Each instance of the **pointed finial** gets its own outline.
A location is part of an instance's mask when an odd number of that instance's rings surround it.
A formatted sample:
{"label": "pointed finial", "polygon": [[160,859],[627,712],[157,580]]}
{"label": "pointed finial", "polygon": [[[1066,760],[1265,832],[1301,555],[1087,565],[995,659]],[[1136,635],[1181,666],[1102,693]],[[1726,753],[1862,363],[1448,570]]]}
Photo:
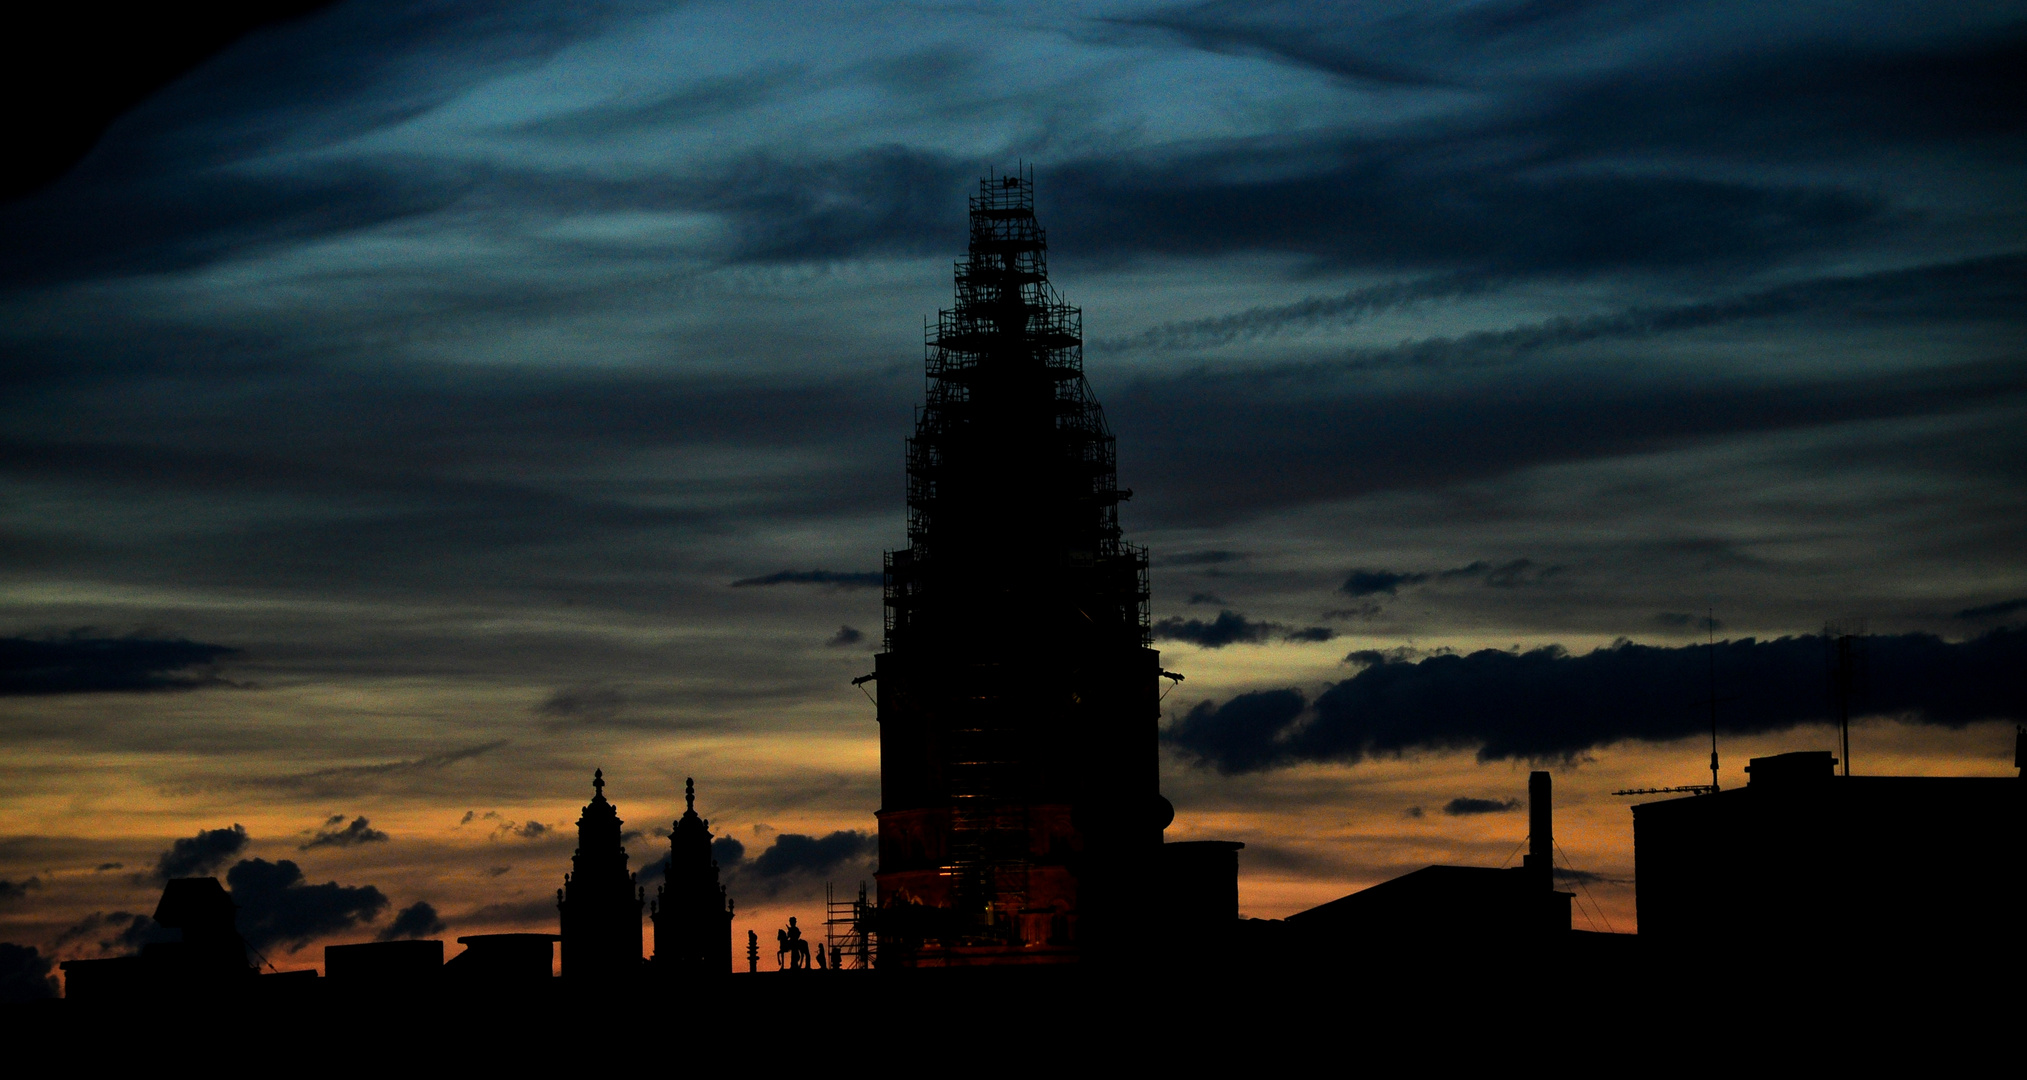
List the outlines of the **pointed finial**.
{"label": "pointed finial", "polygon": [[689,811],[694,812],[694,778],[686,778],[686,806]]}
{"label": "pointed finial", "polygon": [[594,775],[593,785],[596,793],[602,795],[602,790],[605,784],[602,778],[602,769],[596,769]]}

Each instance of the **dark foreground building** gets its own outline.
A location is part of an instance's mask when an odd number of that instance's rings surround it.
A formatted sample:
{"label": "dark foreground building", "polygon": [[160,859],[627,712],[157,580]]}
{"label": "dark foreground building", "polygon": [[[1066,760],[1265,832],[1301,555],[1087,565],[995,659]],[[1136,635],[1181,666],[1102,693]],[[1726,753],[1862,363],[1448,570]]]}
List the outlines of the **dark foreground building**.
{"label": "dark foreground building", "polygon": [[1951,955],[1976,955],[2014,937],[2027,895],[2021,888],[2027,861],[2027,778],[1838,776],[1830,751],[1791,753],[1752,759],[1746,787],[1633,807],[1639,935],[1647,947],[1695,955],[1742,950],[1814,964],[1892,959],[1920,961]]}
{"label": "dark foreground building", "polygon": [[1554,851],[1551,776],[1538,770],[1529,776],[1529,853],[1520,867],[1503,868],[1432,865],[1288,917],[1287,928],[1310,937],[1324,937],[1363,955],[1450,955],[1462,952],[1494,955],[1567,946],[1571,933],[1571,894],[1554,888],[1552,855]]}
{"label": "dark foreground building", "polygon": [[712,853],[709,821],[696,814],[694,779],[686,779],[686,812],[672,824],[670,859],[663,884],[659,886],[653,906],[654,946],[653,963],[659,975],[683,978],[718,978],[731,974],[733,953],[732,928],[734,905],[720,881],[720,869]]}
{"label": "dark foreground building", "polygon": [[251,985],[258,972],[237,926],[237,905],[215,877],[173,879],[167,882],[152,919],[169,939],[149,942],[134,956],[62,962],[67,997],[84,1000],[170,999],[188,995],[205,996],[237,992]]}
{"label": "dark foreground building", "polygon": [[886,648],[876,659],[882,763],[878,874],[883,962],[900,966],[1067,961],[1118,950],[1152,907],[1162,835],[1174,812],[1159,791],[1157,738],[1159,657],[1149,644],[1147,555],[1121,538],[1113,438],[1081,369],[1081,311],[1062,302],[1048,282],[1045,233],[1036,221],[1030,176],[989,176],[970,200],[969,251],[955,269],[956,306],[941,313],[928,341],[927,396],[908,447],[908,548],[888,554],[885,569]]}
{"label": "dark foreground building", "polygon": [[564,975],[588,981],[603,978],[632,979],[642,962],[642,912],[646,902],[628,866],[629,858],[621,839],[622,822],[612,804],[605,798],[602,770],[596,770],[593,779],[594,797],[583,809],[578,824],[579,840],[564,887],[557,892],[562,944],[561,964]]}

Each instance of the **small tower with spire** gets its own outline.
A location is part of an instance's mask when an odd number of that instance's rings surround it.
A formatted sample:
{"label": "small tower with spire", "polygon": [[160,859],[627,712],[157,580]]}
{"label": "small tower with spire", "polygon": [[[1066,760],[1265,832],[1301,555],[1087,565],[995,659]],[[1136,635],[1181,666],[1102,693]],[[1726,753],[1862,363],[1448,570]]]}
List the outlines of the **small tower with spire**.
{"label": "small tower with spire", "polygon": [[669,864],[664,884],[659,887],[652,919],[654,926],[654,966],[666,976],[680,979],[713,978],[730,974],[733,960],[732,922],[734,906],[720,881],[719,868],[714,858],[709,822],[696,814],[694,779],[686,779],[686,812],[673,824]]}
{"label": "small tower with spire", "polygon": [[558,892],[562,943],[562,975],[574,981],[626,980],[638,973],[642,963],[642,894],[628,868],[629,858],[621,840],[622,821],[605,797],[602,770],[596,770],[593,778],[594,795],[577,822],[580,841],[572,859],[573,869]]}

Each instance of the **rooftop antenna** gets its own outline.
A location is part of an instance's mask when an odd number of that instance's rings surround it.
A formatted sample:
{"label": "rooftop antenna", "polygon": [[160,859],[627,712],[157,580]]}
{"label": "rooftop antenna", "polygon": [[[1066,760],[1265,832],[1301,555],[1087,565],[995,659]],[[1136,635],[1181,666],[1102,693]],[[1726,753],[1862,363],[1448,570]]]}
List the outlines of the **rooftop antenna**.
{"label": "rooftop antenna", "polygon": [[1709,698],[1711,745],[1710,768],[1712,776],[1710,791],[1714,794],[1719,791],[1719,770],[1717,708],[1718,700],[1715,670],[1714,619],[1714,608],[1707,608],[1706,621],[1709,670]]}
{"label": "rooftop antenna", "polygon": [[1716,794],[1719,790],[1719,770],[1717,706],[1720,701],[1733,700],[1718,697],[1715,670],[1714,609],[1707,609],[1706,615],[1709,693],[1706,701],[1693,704],[1708,704],[1710,718],[1711,752],[1709,765],[1712,777],[1710,785],[1690,785],[1616,790],[1612,794],[1623,796],[1661,794]]}
{"label": "rooftop antenna", "polygon": [[1839,722],[1842,776],[1850,777],[1849,722],[1852,698],[1858,690],[1861,677],[1864,626],[1862,622],[1847,628],[1833,624],[1825,626],[1825,636],[1832,639],[1833,649],[1832,687],[1838,710]]}

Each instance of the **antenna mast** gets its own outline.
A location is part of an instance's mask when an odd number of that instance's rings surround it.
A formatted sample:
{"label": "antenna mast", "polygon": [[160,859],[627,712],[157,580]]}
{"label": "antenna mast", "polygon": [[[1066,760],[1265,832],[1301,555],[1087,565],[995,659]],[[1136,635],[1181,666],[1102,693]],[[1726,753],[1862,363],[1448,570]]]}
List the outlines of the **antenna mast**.
{"label": "antenna mast", "polygon": [[1711,793],[1715,794],[1719,789],[1719,771],[1716,680],[1715,675],[1714,608],[1707,608],[1706,622],[1709,666],[1709,699],[1711,743],[1710,769],[1712,774]]}
{"label": "antenna mast", "polygon": [[1865,632],[1863,624],[1847,628],[1834,626],[1825,628],[1834,639],[1833,674],[1833,689],[1838,707],[1839,719],[1842,776],[1850,777],[1849,723],[1852,697],[1858,688],[1860,662],[1859,649],[1859,636]]}

